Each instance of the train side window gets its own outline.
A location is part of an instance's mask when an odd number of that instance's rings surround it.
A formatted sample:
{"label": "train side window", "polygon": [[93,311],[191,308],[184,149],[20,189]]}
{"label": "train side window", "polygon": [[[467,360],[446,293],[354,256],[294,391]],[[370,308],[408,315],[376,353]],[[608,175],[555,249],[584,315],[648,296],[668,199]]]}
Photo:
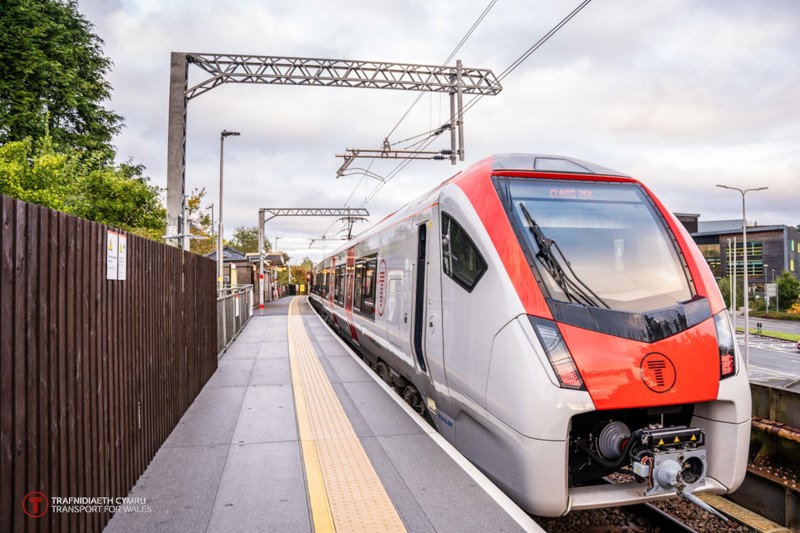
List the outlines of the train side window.
{"label": "train side window", "polygon": [[345,291],[344,283],[345,271],[344,264],[336,267],[335,271],[334,288],[334,300],[338,305],[343,306],[344,304],[344,289]]}
{"label": "train side window", "polygon": [[442,267],[445,274],[466,290],[471,292],[487,269],[487,264],[464,229],[448,215],[443,212],[442,217]]}
{"label": "train side window", "polygon": [[354,288],[354,297],[353,306],[354,310],[359,311],[362,309],[363,287],[365,262],[362,260],[358,260],[355,265]]}
{"label": "train side window", "polygon": [[375,281],[375,273],[377,266],[377,255],[372,255],[372,256],[365,258],[364,268],[363,287],[362,291],[363,297],[361,310],[365,315],[374,316]]}

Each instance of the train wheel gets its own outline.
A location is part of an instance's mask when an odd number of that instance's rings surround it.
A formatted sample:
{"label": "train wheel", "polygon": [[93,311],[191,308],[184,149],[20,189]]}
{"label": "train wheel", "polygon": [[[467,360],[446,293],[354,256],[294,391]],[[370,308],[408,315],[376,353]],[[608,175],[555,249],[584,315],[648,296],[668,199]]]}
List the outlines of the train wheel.
{"label": "train wheel", "polygon": [[411,406],[413,410],[419,414],[419,415],[424,416],[426,408],[421,396],[417,390],[413,387],[409,385],[405,389],[403,393],[403,398],[405,402]]}
{"label": "train wheel", "polygon": [[390,374],[388,366],[384,362],[379,360],[376,364],[375,368],[378,375],[384,382],[391,386],[392,385],[391,380]]}

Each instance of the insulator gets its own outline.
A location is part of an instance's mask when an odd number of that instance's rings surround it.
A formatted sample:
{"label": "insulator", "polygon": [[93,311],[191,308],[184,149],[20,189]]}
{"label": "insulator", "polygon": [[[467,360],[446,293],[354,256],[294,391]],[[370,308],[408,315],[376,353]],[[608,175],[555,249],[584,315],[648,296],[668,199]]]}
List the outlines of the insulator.
{"label": "insulator", "polygon": [[598,449],[603,456],[608,459],[618,459],[622,454],[623,445],[626,439],[630,437],[631,433],[629,429],[623,422],[617,421],[613,421],[603,428],[598,438]]}

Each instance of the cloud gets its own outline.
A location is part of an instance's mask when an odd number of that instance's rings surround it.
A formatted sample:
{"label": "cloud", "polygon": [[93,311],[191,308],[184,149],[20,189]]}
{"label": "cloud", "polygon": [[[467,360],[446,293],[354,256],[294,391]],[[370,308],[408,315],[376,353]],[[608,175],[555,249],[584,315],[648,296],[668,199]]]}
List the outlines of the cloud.
{"label": "cloud", "polygon": [[[676,212],[700,212],[703,220],[737,217],[737,200],[714,187],[715,183],[771,187],[748,199],[748,219],[798,225],[796,180],[800,174],[800,102],[795,93],[799,85],[800,3],[784,0],[765,3],[619,0],[592,3],[505,79],[500,95],[481,99],[465,116],[467,160],[454,167],[444,162],[414,161],[367,204],[375,221],[477,159],[493,153],[518,151],[565,154],[589,160],[643,179]],[[450,1],[237,1],[82,0],[79,7],[106,42],[105,53],[114,59],[112,109],[126,117],[126,127],[116,141],[121,158],[144,164],[155,183],[165,186],[168,75],[170,51],[214,52],[373,60],[436,64],[444,60],[486,6]],[[333,177],[345,147],[377,148],[417,95],[392,91],[241,85],[226,85],[189,102],[186,188],[207,187],[209,201],[217,202],[220,130],[241,130],[242,136],[225,141],[225,228],[255,224],[259,206],[342,205],[352,194],[351,205],[358,205],[378,182]],[[468,66],[490,68],[499,74],[576,5],[550,1],[505,0],[497,3],[457,56]],[[448,120],[448,97],[426,94],[390,136],[391,143],[431,130]],[[268,230],[290,235],[317,237],[332,225],[328,220],[270,221]],[[369,169],[385,177],[397,167],[397,161],[374,161]],[[430,145],[436,149],[449,147],[446,133]],[[192,81],[202,74],[192,66]]]}

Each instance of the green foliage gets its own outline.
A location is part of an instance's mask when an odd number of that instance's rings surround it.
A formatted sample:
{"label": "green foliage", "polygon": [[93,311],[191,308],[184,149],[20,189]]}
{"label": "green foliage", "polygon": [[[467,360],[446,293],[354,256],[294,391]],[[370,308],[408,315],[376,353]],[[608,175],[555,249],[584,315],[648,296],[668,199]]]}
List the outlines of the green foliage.
{"label": "green foliage", "polygon": [[194,189],[187,199],[187,204],[190,233],[204,238],[194,238],[190,240],[190,250],[195,253],[205,255],[216,250],[216,235],[212,235],[213,230],[211,212],[207,204],[204,208],[202,204],[207,192],[204,187],[202,190]]}
{"label": "green foliage", "polygon": [[78,155],[87,155],[104,162],[113,162],[114,152],[111,142],[112,136],[121,129],[121,117],[103,107],[103,102],[109,98],[111,88],[104,78],[111,66],[111,60],[102,54],[102,40],[92,32],[92,26],[78,11],[77,2],[58,0],[3,0],[0,6],[0,129],[0,144],[32,138],[41,139],[50,136],[55,145],[79,149]]}
{"label": "green foliage", "polygon": [[[248,227],[244,226],[239,226],[234,233],[231,243],[232,246],[245,253],[258,253],[258,242],[259,238],[257,225]],[[264,242],[264,252],[270,252],[270,243],[266,239]]]}
{"label": "green foliage", "polygon": [[[732,285],[729,278],[722,278],[718,280],[719,288],[725,302],[729,309],[732,308],[731,304],[732,298],[731,289]],[[737,280],[736,295],[737,305],[737,309],[743,306],[744,302],[743,297],[743,284],[742,280]]]}
{"label": "green foliage", "polygon": [[800,281],[796,280],[790,272],[783,272],[780,277],[776,280],[778,292],[778,299],[780,303],[780,307],[784,309],[791,306],[796,301],[800,295]]}
{"label": "green foliage", "polygon": [[79,149],[62,149],[57,152],[49,136],[36,143],[29,138],[19,141],[10,142],[0,146],[0,193],[9,196],[159,240],[164,233],[165,210],[161,204],[159,188],[149,184],[147,178],[142,175],[143,168],[129,163],[114,166],[101,164],[85,156]]}
{"label": "green foliage", "polygon": [[66,0],[0,0],[0,168],[0,193],[16,198],[156,239],[163,238],[165,213],[160,198],[160,192],[143,174],[143,167],[132,163],[114,164],[115,151],[110,140],[121,128],[122,118],[102,105],[109,98],[111,86],[104,80],[112,61],[102,54],[102,40],[92,32],[92,26],[78,11],[78,2]]}

